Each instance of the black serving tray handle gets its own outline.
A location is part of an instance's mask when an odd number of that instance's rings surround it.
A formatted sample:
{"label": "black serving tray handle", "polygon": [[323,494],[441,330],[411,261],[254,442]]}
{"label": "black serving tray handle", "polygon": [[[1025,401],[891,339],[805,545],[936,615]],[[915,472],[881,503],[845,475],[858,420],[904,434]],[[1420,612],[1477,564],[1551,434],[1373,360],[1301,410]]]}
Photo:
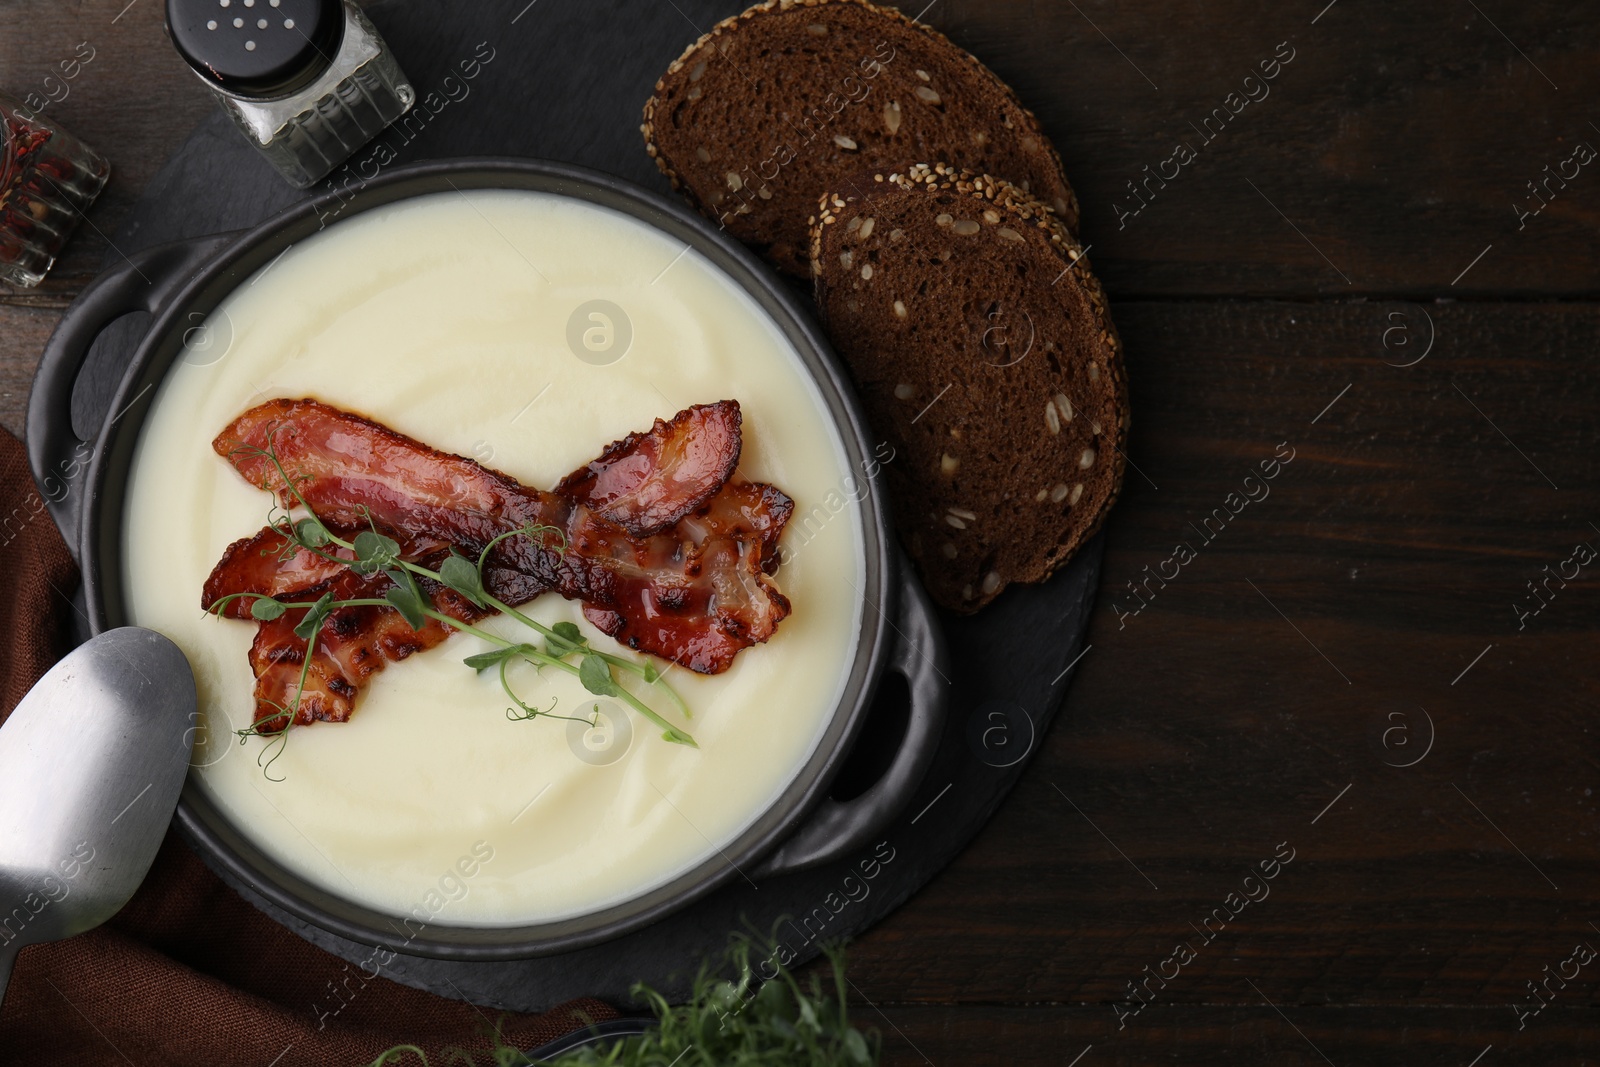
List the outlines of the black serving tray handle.
{"label": "black serving tray handle", "polygon": [[[115,320],[128,313],[143,311],[154,316],[220,247],[235,238],[231,233],[168,243],[128,256],[95,279],[66,310],[43,350],[29,400],[24,434],[31,470],[42,497],[75,559],[80,552],[83,491],[94,442],[77,438],[71,415],[74,389],[96,338]],[[128,352],[117,368],[118,376],[133,352]]]}
{"label": "black serving tray handle", "polygon": [[885,668],[904,677],[910,693],[910,712],[904,736],[891,764],[878,781],[858,797],[844,802],[825,799],[800,828],[766,859],[756,873],[759,878],[803,870],[844,859],[871,843],[904,809],[921,784],[942,740],[951,685],[944,669],[948,664],[943,633],[937,622],[934,607],[919,582],[908,559],[896,553],[897,599],[886,619],[891,625],[892,650]]}

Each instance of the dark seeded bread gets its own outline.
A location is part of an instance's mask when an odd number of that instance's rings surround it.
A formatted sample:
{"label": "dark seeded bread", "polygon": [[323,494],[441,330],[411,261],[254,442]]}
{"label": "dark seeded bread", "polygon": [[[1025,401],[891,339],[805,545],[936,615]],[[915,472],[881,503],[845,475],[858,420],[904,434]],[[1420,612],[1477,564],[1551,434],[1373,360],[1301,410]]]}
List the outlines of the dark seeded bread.
{"label": "dark seeded bread", "polygon": [[874,433],[886,437],[897,453],[883,468],[898,530],[935,600],[956,611],[976,611],[1010,583],[1044,580],[1098,529],[1120,489],[1129,406],[1119,343],[1103,294],[1076,242],[1046,208],[1012,185],[938,165],[855,178],[822,199],[811,229],[817,302],[830,338],[853,369]]}
{"label": "dark seeded bread", "polygon": [[858,0],[769,0],[719,24],[669,67],[646,106],[642,129],[649,152],[663,172],[697,209],[791,276],[807,277],[808,225],[819,195],[838,186],[841,177],[864,170],[903,170],[918,160],[940,159],[971,170],[1004,176],[1053,208],[1070,230],[1077,230],[1078,206],[1057,154],[1034,117],[993,73],[939,33],[897,12]]}

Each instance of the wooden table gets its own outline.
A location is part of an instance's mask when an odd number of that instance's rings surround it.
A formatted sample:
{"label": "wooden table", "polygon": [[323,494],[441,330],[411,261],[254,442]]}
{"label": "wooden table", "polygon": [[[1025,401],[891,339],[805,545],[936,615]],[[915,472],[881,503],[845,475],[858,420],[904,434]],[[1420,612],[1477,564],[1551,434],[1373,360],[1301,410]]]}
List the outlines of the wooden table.
{"label": "wooden table", "polygon": [[[1600,546],[1600,488],[1594,454],[1600,423],[1600,163],[1576,164],[1600,144],[1600,22],[1554,0],[1449,0],[1421,5],[1105,0],[935,0],[926,17],[1009,79],[1056,139],[1084,204],[1083,232],[1126,341],[1135,412],[1128,483],[1110,525],[1105,581],[1066,711],[995,821],[953,866],[853,949],[852,977],[892,1064],[1504,1064],[1580,1063],[1600,1058],[1600,960],[1577,963],[1600,942],[1600,746],[1588,721],[1600,696],[1593,665],[1600,614],[1599,562],[1578,566],[1575,545]],[[9,0],[0,37],[0,82],[27,94],[84,40],[96,55],[48,112],[113,158],[117,175],[87,229],[40,291],[0,293],[0,423],[20,431],[32,365],[59,312],[96,271],[110,234],[152,173],[211,106],[163,40],[160,0]],[[1262,60],[1281,61],[1266,97],[1237,108]],[[1265,495],[1246,475],[1273,456],[1292,455]],[[1196,155],[1171,175],[1179,141]],[[1195,553],[1172,578],[1178,543]]]}

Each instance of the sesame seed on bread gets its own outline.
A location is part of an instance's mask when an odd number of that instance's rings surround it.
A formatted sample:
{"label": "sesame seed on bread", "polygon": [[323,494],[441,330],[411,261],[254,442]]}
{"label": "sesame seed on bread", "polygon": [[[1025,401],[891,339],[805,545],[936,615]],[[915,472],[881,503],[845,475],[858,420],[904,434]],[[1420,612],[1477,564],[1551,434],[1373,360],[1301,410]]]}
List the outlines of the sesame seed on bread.
{"label": "sesame seed on bread", "polygon": [[1003,176],[1050,207],[1070,231],[1077,228],[1078,207],[1057,152],[1013,92],[980,62],[936,31],[897,12],[859,0],[769,0],[718,24],[671,65],[645,107],[642,129],[649,153],[674,186],[699,210],[791,276],[807,276],[808,222],[820,193],[837,187],[841,177],[864,170],[903,170],[918,159],[938,159],[979,172]]}
{"label": "sesame seed on bread", "polygon": [[1049,209],[1014,184],[941,164],[919,165],[849,178],[823,197],[811,221],[811,262],[819,311],[834,346],[851,367],[872,425],[897,451],[883,469],[898,531],[935,601],[956,611],[974,612],[1012,582],[1042,582],[1098,530],[1121,487],[1129,403],[1119,341],[1102,292],[1078,243]]}

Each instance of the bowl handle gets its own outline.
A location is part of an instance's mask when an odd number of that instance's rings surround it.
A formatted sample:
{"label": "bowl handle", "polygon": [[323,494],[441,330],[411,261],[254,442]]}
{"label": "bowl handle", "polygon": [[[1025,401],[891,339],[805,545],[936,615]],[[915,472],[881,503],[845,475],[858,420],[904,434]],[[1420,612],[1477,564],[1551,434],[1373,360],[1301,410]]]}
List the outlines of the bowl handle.
{"label": "bowl handle", "polygon": [[825,800],[813,815],[758,868],[757,878],[794,872],[843,859],[872,841],[903,810],[921,784],[942,740],[950,690],[947,649],[930,600],[915,576],[911,564],[902,555],[898,569],[899,589],[892,625],[894,643],[888,668],[905,677],[910,693],[910,716],[899,751],[883,776],[863,794],[847,802]]}
{"label": "bowl handle", "polygon": [[217,235],[160,245],[125,258],[91,282],[66,310],[43,350],[30,394],[24,434],[31,470],[45,503],[75,558],[79,550],[79,523],[83,491],[73,491],[86,476],[93,445],[78,438],[72,426],[71,410],[74,388],[94,342],[112,321],[132,311],[156,312],[231,235]]}

